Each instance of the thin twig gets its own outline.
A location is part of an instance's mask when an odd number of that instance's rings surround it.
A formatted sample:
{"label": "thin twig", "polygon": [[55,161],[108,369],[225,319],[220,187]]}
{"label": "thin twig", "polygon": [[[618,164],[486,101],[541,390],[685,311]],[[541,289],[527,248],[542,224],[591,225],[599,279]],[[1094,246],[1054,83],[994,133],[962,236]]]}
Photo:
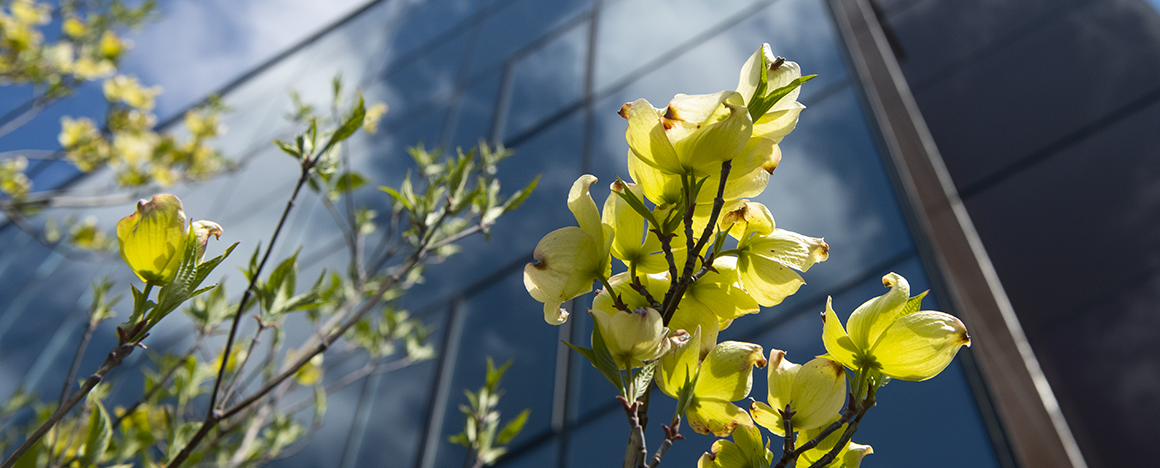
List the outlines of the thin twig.
{"label": "thin twig", "polygon": [[617,395],[617,399],[621,402],[626,414],[630,428],[629,440],[626,448],[625,459],[623,464],[623,468],[642,468],[647,458],[647,448],[643,434],[643,429],[640,424],[638,413],[640,403],[635,401],[630,403],[623,396]]}
{"label": "thin twig", "polygon": [[872,385],[868,390],[867,398],[862,403],[857,412],[856,417],[849,423],[835,447],[821,457],[815,463],[811,464],[809,468],[823,468],[837,458],[846,447],[853,435],[857,430],[860,422],[866,413],[875,403],[875,390]]}
{"label": "thin twig", "polygon": [[634,276],[630,285],[638,293],[647,301],[648,301],[651,307],[659,311],[661,310],[661,305],[651,294],[644,285],[640,282],[639,277]]}
{"label": "thin twig", "polygon": [[430,251],[428,245],[433,235],[443,223],[450,211],[448,206],[434,224],[420,235],[420,242],[416,250],[406,262],[396,268],[396,273],[388,277],[374,294],[362,302],[362,306],[337,329],[326,335],[312,348],[298,358],[275,377],[271,379],[253,394],[239,402],[219,412],[211,411],[199,430],[167,466],[173,468],[180,466],[192,453],[197,446],[220,421],[239,413],[265,396],[294,374],[305,365],[316,355],[325,351],[336,341],[376,306],[386,292],[399,283],[401,279],[406,277],[410,270],[422,262]]}
{"label": "thin twig", "polygon": [[236,389],[243,370],[253,354],[262,333],[269,326],[264,324],[259,316],[255,316],[258,327],[246,353],[241,362],[237,365],[233,375],[230,380],[223,395],[222,400],[228,402],[235,389]]}
{"label": "thin twig", "polygon": [[68,395],[68,390],[76,376],[79,369],[80,362],[83,357],[92,336],[100,321],[93,319],[90,312],[90,318],[87,323],[84,334],[75,352],[72,362],[64,380],[58,402],[58,405],[63,405]]}
{"label": "thin twig", "polygon": [[61,419],[101,381],[105,374],[122,363],[123,359],[129,355],[137,345],[136,343],[128,343],[116,347],[108,356],[105,361],[94,374],[89,377],[81,387],[75,392],[40,426],[8,457],[0,468],[12,468],[20,457],[34,445]]}
{"label": "thin twig", "polygon": [[[373,361],[361,368],[325,386],[325,393],[331,394],[344,388],[364,378],[374,374],[383,374],[393,372],[409,366],[416,363],[409,358],[404,358],[383,364],[372,364]],[[299,401],[285,408],[284,413],[290,414],[307,409],[313,402],[313,398],[309,397]]]}
{"label": "thin twig", "polygon": [[128,417],[134,413],[138,407],[147,401],[160,390],[168,387],[168,383],[178,369],[182,368],[182,363],[189,359],[202,345],[204,340],[205,334],[199,333],[195,343],[166,373],[154,386],[137,400],[126,408],[120,416],[116,416],[112,422],[111,427],[118,428],[123,419]]}
{"label": "thin twig", "polygon": [[206,418],[207,425],[217,411],[217,401],[219,392],[229,360],[229,355],[235,339],[241,316],[245,309],[250,298],[253,294],[259,277],[263,269],[274,249],[275,244],[302,187],[308,181],[311,171],[319,156],[312,159],[308,157],[304,159],[301,165],[301,174],[276,226],[262,258],[257,268],[252,274],[249,284],[242,297],[233,318],[222,360],[210,397],[209,407]]}

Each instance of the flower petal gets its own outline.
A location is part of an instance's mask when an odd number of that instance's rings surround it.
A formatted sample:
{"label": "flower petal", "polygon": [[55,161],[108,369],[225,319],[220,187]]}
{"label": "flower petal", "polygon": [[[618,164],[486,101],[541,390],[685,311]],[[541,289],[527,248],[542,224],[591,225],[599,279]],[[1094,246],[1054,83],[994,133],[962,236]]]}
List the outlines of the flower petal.
{"label": "flower petal", "polygon": [[679,174],[683,172],[675,150],[667,135],[658,111],[646,99],[639,99],[634,102],[624,104],[618,113],[628,121],[626,132],[626,139],[631,150],[630,161],[634,156],[650,166],[672,174]]}
{"label": "flower petal", "polygon": [[[779,424],[781,419],[779,410],[783,410],[792,403],[794,384],[796,377],[802,366],[791,362],[785,359],[785,351],[774,349],[770,353],[768,368],[768,404],[778,416]],[[779,435],[784,435],[783,430],[779,430]]]}
{"label": "flower petal", "polygon": [[[744,246],[739,246],[756,255],[764,257],[803,272],[808,271],[815,263],[822,262],[828,259],[829,247],[822,238],[815,238],[780,229],[775,229],[767,235],[754,236],[744,239]],[[772,223],[771,215],[768,222]]]}
{"label": "flower petal", "polygon": [[688,425],[696,432],[703,434],[711,433],[718,437],[725,437],[731,434],[737,426],[752,426],[753,422],[748,413],[729,401],[712,398],[701,398],[695,396],[687,411]]}
{"label": "flower petal", "polygon": [[824,358],[816,358],[803,365],[797,374],[792,391],[792,409],[796,412],[792,418],[794,429],[816,429],[834,419],[844,405],[846,397],[846,374],[841,364]]}
{"label": "flower petal", "polygon": [[675,148],[678,159],[684,168],[694,169],[700,177],[719,173],[721,162],[739,157],[749,140],[752,130],[752,121],[738,94],[734,91],[724,91],[713,95],[691,96],[680,94],[671,101],[664,117],[666,131]]}
{"label": "flower petal", "polygon": [[970,339],[963,323],[955,317],[942,312],[932,311],[921,311],[900,318],[882,334],[871,353],[880,365],[883,374],[896,379],[918,381],[929,379],[941,372],[951,362],[961,346],[970,346]]}
{"label": "flower petal", "polygon": [[832,307],[832,297],[828,297],[825,311],[823,315],[823,342],[827,352],[826,357],[841,363],[851,370],[857,371],[861,363],[863,353],[856,347],[844,328]]}
{"label": "flower petal", "polygon": [[740,72],[739,81],[736,89],[742,96],[746,105],[748,105],[756,89],[760,82],[762,68],[776,59],[771,50],[770,45],[764,42],[760,48],[753,54],[749,58],[742,67]]}
{"label": "flower petal", "polygon": [[850,336],[857,348],[865,352],[878,340],[884,330],[892,324],[903,310],[906,303],[909,298],[909,283],[901,276],[892,272],[882,278],[883,285],[890,288],[886,294],[870,299],[857,308],[850,316],[847,327]]}
{"label": "flower petal", "polygon": [[579,227],[585,231],[598,244],[602,244],[604,239],[604,232],[601,226],[601,214],[589,193],[590,185],[597,181],[597,178],[586,173],[575,181],[570,191],[567,204],[577,220]]}
{"label": "flower petal", "polygon": [[681,177],[650,165],[640,158],[633,155],[630,150],[627,165],[631,179],[642,187],[645,197],[657,205],[671,204],[680,201],[682,194],[682,188]]}
{"label": "flower petal", "polygon": [[549,233],[538,243],[534,252],[534,258],[538,261],[526,265],[524,271],[524,281],[526,289],[533,298],[546,304],[554,303],[558,304],[590,291],[595,277],[602,271],[599,253],[591,237],[579,227],[565,227]]}
{"label": "flower petal", "polygon": [[670,321],[669,326],[670,330],[701,330],[700,352],[699,356],[706,356],[716,344],[719,331],[719,321],[708,305],[686,295],[682,300]]}
{"label": "flower petal", "polygon": [[702,363],[694,393],[699,398],[716,398],[731,401],[740,400],[748,396],[752,385],[752,366],[764,367],[767,362],[763,355],[761,345],[734,341],[725,341],[715,346]]}
{"label": "flower petal", "polygon": [[740,276],[746,291],[762,306],[770,307],[779,304],[787,297],[795,293],[805,283],[801,276],[790,268],[765,256],[753,255],[745,250],[738,257],[738,265]]}
{"label": "flower petal", "polygon": [[718,327],[723,330],[731,321],[744,315],[758,313],[760,308],[756,300],[749,296],[743,289],[737,265],[737,257],[725,256],[714,260],[713,266],[716,271],[711,271],[688,287],[684,298],[678,309],[678,314],[686,305],[685,301],[692,300],[711,311],[719,319]]}
{"label": "flower petal", "polygon": [[627,185],[618,180],[610,185],[612,192],[606,200],[602,212],[602,219],[614,228],[615,235],[611,250],[612,255],[621,260],[628,266],[635,265],[639,273],[658,273],[667,270],[667,261],[661,253],[661,244],[656,235],[648,232],[648,222],[638,213],[617,193],[628,190],[638,198],[643,200],[644,195],[641,186],[629,183]]}
{"label": "flower petal", "polygon": [[754,421],[771,432],[780,437],[784,437],[784,421],[780,413],[764,402],[754,401],[750,407],[750,412]]}
{"label": "flower petal", "polygon": [[699,363],[701,333],[700,329],[696,329],[684,344],[678,346],[660,360],[659,370],[660,374],[656,381],[659,389],[668,396],[678,398],[681,391],[685,384],[693,379],[698,369]]}

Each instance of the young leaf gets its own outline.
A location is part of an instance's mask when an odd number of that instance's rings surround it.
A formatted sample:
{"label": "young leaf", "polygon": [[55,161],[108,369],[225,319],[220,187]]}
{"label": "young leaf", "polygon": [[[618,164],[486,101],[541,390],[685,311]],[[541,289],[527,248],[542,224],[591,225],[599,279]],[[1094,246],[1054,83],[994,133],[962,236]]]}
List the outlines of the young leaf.
{"label": "young leaf", "polygon": [[379,186],[380,190],[386,192],[399,202],[408,212],[412,212],[414,210],[412,202],[406,198],[396,190],[390,187],[386,186]]}
{"label": "young leaf", "polygon": [[686,381],[682,387],[678,397],[678,401],[675,413],[677,416],[684,415],[692,401],[694,388],[699,377],[700,368],[699,366],[695,373],[691,372],[686,374]]}
{"label": "young leaf", "polygon": [[654,361],[642,367],[633,377],[633,381],[632,386],[634,395],[631,396],[633,401],[639,400],[649,387],[651,385],[654,373],[659,361]]}
{"label": "young leaf", "polygon": [[511,441],[515,437],[519,434],[525,424],[530,412],[530,408],[523,410],[517,417],[509,421],[500,431],[496,438],[495,443],[498,445],[504,445]]}
{"label": "young leaf", "polygon": [[[614,191],[614,192],[623,199],[639,214],[653,226],[658,226],[655,216],[631,190],[624,189],[626,190]],[[617,176],[617,180],[624,186],[629,185]]]}
{"label": "young leaf", "polygon": [[522,189],[512,194],[510,198],[503,203],[502,208],[505,213],[517,208],[526,200],[536,187],[541,177],[542,176],[538,174],[529,184]]}
{"label": "young leaf", "polygon": [[99,400],[92,399],[93,408],[91,411],[85,441],[84,455],[80,461],[80,466],[96,466],[108,448],[112,438],[112,430],[111,421],[106,410]]}
{"label": "young leaf", "polygon": [[361,127],[365,118],[366,109],[363,97],[360,91],[358,103],[352,113],[340,127],[332,135],[320,153],[325,153],[336,144],[348,138]]}
{"label": "young leaf", "polygon": [[599,365],[595,353],[592,349],[585,348],[566,342],[562,342],[567,346],[576,351],[588,360],[593,367],[600,371],[608,380],[616,386],[622,396],[626,393],[623,384],[619,370],[613,373],[608,372]]}
{"label": "young leaf", "polygon": [[909,298],[902,312],[898,316],[898,318],[920,311],[921,306],[921,302],[925,296],[929,293],[929,289],[915,296],[910,298]]}

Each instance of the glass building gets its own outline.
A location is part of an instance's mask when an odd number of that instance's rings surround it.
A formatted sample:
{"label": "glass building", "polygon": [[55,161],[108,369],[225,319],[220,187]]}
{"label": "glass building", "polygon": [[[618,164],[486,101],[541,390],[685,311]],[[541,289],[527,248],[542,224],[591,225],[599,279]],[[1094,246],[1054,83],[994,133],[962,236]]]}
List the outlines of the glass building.
{"label": "glass building", "polygon": [[[296,179],[297,165],[268,142],[296,131],[285,119],[293,89],[314,103],[326,104],[335,73],[390,109],[375,135],[360,135],[350,143],[354,166],[378,184],[397,184],[411,166],[406,146],[470,147],[481,139],[516,150],[499,168],[506,194],[541,174],[540,188],[522,208],[498,221],[489,241],[472,237],[447,263],[434,265],[401,304],[433,327],[438,359],[372,378],[331,395],[326,423],[300,452],[276,465],[426,467],[460,466],[466,450],[446,440],[462,429],[462,390],[481,386],[484,356],[515,361],[504,381],[503,415],[532,408],[527,425],[498,466],[608,466],[620,463],[628,431],[614,391],[601,375],[559,341],[586,343],[593,324],[582,313],[562,327],[548,326],[522,284],[522,269],[542,235],[575,222],[564,206],[569,186],[583,172],[599,177],[592,196],[601,204],[615,175],[627,176],[621,103],[643,97],[658,106],[677,93],[710,93],[735,87],[739,67],[762,42],[818,77],[805,85],[799,100],[807,106],[795,131],[780,144],[784,157],[762,197],[782,228],[827,239],[831,258],[803,275],[808,284],[784,303],[738,322],[720,336],[785,350],[798,363],[823,352],[819,316],[829,295],[843,320],[863,301],[884,292],[879,278],[892,270],[908,278],[914,291],[932,290],[925,307],[951,312],[965,321],[975,342],[941,375],[925,383],[893,382],[884,389],[854,439],[876,449],[864,466],[1015,467],[1148,465],[1150,424],[1160,413],[1160,328],[1154,308],[1160,257],[1155,116],[1159,96],[1160,14],[1142,0],[991,1],[987,0],[559,0],[382,0],[369,3],[219,90],[233,108],[217,146],[245,163],[242,170],[208,183],[174,187],[192,216],[218,221],[245,252],[265,239]],[[53,394],[82,332],[91,281],[110,274],[126,285],[132,276],[117,258],[96,261],[48,248],[6,221],[0,231],[0,396],[22,384]],[[302,245],[303,278],[346,265],[346,248],[322,202],[306,196],[291,217],[291,233],[274,252],[278,259]],[[78,104],[62,104],[0,142],[0,152],[36,148],[54,140],[59,116],[85,112],[100,95],[82,93]],[[107,173],[79,177],[65,166],[34,166],[38,188],[66,184],[85,193],[101,193],[110,186]],[[668,465],[691,465],[713,440],[688,432],[664,457]],[[188,348],[187,325],[176,320],[151,336],[152,348]],[[95,369],[113,340],[111,324],[101,329],[80,369]],[[356,201],[389,212],[387,196],[370,188],[355,193]],[[111,228],[128,207],[80,210]],[[332,362],[328,380],[361,366],[362,362]],[[673,402],[654,397],[653,420],[671,413]],[[132,400],[140,387],[129,383],[111,397]],[[0,95],[5,112],[20,102],[13,91]],[[757,376],[751,396],[764,400],[765,377]],[[236,254],[219,272],[231,273],[247,259]],[[581,311],[590,299],[582,296],[568,308]],[[305,326],[287,331],[291,338],[309,333]],[[660,440],[655,422],[645,435]]]}

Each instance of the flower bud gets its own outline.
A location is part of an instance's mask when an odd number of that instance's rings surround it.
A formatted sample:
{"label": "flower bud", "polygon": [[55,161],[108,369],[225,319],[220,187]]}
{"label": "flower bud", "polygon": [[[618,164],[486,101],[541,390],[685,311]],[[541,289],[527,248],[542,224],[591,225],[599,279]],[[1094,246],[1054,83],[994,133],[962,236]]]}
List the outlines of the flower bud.
{"label": "flower bud", "polygon": [[210,221],[197,221],[187,228],[181,200],[170,194],[157,194],[148,201],[140,200],[134,213],[120,220],[117,225],[117,235],[123,259],[143,281],[158,286],[166,285],[172,281],[185,257],[187,242],[196,242],[196,261],[200,263],[209,235],[219,237],[223,231],[219,225]]}
{"label": "flower bud", "polygon": [[612,314],[598,310],[590,311],[609,351],[620,368],[625,369],[642,366],[644,362],[656,360],[667,352],[672,344],[667,338],[668,329],[664,327],[662,318],[659,312],[649,307],[639,307],[630,312],[618,311]]}

